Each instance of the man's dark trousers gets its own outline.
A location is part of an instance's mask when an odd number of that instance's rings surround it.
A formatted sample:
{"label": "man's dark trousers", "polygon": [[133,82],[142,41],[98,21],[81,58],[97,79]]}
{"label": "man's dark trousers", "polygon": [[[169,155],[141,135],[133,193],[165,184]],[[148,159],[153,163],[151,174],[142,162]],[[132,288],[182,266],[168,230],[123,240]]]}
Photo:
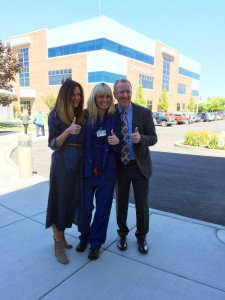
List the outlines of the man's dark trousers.
{"label": "man's dark trousers", "polygon": [[134,193],[136,212],[137,225],[137,229],[135,234],[138,239],[145,239],[146,235],[149,230],[149,214],[148,201],[149,183],[149,179],[143,176],[136,162],[131,163],[133,164],[124,165],[120,160],[117,180],[116,187],[117,208],[117,222],[119,227],[118,234],[119,236],[124,237],[128,234],[129,230],[126,224],[127,222],[127,217],[129,202],[129,197],[130,183],[132,182]]}

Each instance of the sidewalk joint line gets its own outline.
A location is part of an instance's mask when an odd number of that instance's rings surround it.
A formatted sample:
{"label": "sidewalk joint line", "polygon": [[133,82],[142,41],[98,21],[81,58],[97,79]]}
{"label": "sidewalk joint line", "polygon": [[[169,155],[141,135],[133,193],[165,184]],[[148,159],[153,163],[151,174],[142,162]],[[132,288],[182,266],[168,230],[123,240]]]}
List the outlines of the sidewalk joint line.
{"label": "sidewalk joint line", "polygon": [[173,275],[189,281],[194,282],[201,285],[217,290],[222,292],[225,293],[225,290],[223,290],[219,288],[212,286],[209,285],[198,281],[197,280],[193,280],[182,275],[181,275],[174,273],[168,271],[152,265],[151,264],[147,264],[143,262],[137,260],[121,254],[113,251],[114,250],[105,249],[108,251],[119,256],[123,257],[136,262],[142,264],[146,266],[151,267],[157,270]]}
{"label": "sidewalk joint line", "polygon": [[1,226],[0,225],[0,229],[4,228],[11,225],[15,225],[14,224],[25,220],[27,218],[23,218],[23,219],[18,220],[8,224]]}

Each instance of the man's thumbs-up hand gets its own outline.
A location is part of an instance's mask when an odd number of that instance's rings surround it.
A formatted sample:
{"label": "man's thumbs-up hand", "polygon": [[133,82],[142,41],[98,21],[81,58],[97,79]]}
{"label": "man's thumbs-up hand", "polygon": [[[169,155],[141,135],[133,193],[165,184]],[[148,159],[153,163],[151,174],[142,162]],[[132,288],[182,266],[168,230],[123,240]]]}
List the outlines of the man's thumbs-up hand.
{"label": "man's thumbs-up hand", "polygon": [[139,143],[141,139],[141,136],[138,131],[138,127],[136,127],[134,133],[131,134],[131,139],[133,143]]}

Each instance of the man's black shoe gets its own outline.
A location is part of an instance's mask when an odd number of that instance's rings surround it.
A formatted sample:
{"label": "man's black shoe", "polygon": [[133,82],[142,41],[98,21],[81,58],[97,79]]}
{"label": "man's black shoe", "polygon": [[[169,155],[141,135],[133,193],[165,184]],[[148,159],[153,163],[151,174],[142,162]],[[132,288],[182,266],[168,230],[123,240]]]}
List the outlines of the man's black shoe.
{"label": "man's black shoe", "polygon": [[126,237],[120,237],[119,235],[117,242],[117,247],[121,250],[123,251],[127,249],[127,242]]}
{"label": "man's black shoe", "polygon": [[76,248],[76,251],[80,252],[84,252],[86,250],[87,244],[87,243],[82,244],[80,243],[79,242]]}
{"label": "man's black shoe", "polygon": [[138,246],[138,250],[142,253],[147,254],[148,252],[148,247],[147,243],[145,239],[139,239],[137,240]]}
{"label": "man's black shoe", "polygon": [[94,260],[98,259],[98,258],[100,254],[100,249],[95,249],[91,248],[89,249],[89,253],[88,257],[90,260]]}

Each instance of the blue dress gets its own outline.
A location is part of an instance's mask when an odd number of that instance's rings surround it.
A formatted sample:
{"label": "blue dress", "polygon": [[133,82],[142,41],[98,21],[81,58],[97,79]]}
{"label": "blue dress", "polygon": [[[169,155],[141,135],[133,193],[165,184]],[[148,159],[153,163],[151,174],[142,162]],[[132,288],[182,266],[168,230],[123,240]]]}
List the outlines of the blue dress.
{"label": "blue dress", "polygon": [[79,147],[71,145],[67,145],[68,143],[75,144],[79,144],[83,146],[85,138],[85,126],[81,124],[81,132],[77,135],[69,135],[62,146],[57,148],[55,146],[55,141],[57,137],[63,133],[65,129],[70,126],[61,121],[56,115],[56,111],[52,110],[49,115],[48,124],[49,122],[49,145],[53,150],[50,172],[50,186],[46,222],[46,229],[53,225],[54,223],[59,232],[71,227],[74,222],[78,226],[78,230],[81,231],[83,224],[83,206],[82,208],[83,200],[82,198],[83,184],[82,164],[83,160],[83,147]]}

